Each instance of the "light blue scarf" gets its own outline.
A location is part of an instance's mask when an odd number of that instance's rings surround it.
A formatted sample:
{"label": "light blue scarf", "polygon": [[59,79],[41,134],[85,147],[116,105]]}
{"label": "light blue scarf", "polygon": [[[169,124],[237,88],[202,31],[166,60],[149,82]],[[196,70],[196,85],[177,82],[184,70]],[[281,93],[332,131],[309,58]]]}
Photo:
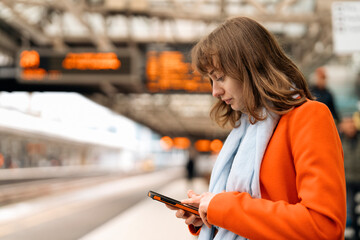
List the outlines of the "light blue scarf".
{"label": "light blue scarf", "polygon": [[[265,150],[279,119],[278,115],[267,113],[268,117],[263,121],[259,121],[252,125],[248,119],[248,115],[242,114],[239,127],[235,128],[231,131],[224,144],[215,163],[211,176],[209,191],[213,193],[219,193],[224,190],[229,191],[247,192],[254,198],[261,198],[259,178],[260,167]],[[223,228],[218,228],[218,232],[214,240],[239,240],[246,239]],[[210,229],[203,225],[199,238],[199,240],[212,240],[215,228],[214,226]],[[262,114],[266,114],[265,109]]]}

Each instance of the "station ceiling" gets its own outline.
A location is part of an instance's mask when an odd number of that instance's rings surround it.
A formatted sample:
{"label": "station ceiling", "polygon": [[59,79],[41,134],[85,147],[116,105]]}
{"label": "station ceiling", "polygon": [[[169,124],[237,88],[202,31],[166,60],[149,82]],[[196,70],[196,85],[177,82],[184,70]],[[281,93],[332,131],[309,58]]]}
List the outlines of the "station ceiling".
{"label": "station ceiling", "polygon": [[[16,66],[18,49],[46,49],[60,53],[79,48],[93,48],[98,51],[111,52],[120,48],[139,49],[145,46],[190,45],[227,18],[240,15],[249,17],[257,20],[274,33],[289,56],[295,61],[307,77],[315,68],[324,64],[335,57],[333,52],[331,14],[332,0],[138,0],[134,1],[122,0],[0,0],[0,63],[3,67]],[[225,138],[229,130],[220,128],[209,119],[209,111],[214,100],[209,93],[200,92],[149,92],[140,84],[133,84],[130,79],[120,84],[108,83],[104,77],[97,85],[98,91],[84,91],[84,95],[101,104],[115,111],[147,126],[164,135],[198,138]],[[27,88],[16,82],[11,90],[18,90],[41,91],[49,89],[56,91],[72,90],[81,92],[85,88],[65,85],[49,85],[45,87],[40,84],[34,84]],[[6,76],[8,77],[15,73],[10,71]]]}

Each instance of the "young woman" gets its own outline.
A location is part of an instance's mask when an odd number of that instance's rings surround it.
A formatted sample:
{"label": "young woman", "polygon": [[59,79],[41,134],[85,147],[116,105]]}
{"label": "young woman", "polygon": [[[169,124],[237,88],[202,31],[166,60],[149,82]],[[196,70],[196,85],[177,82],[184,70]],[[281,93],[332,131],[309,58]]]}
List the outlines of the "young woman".
{"label": "young woman", "polygon": [[177,210],[176,217],[184,219],[192,233],[199,236],[199,240],[218,239],[224,240],[231,239],[344,239],[346,213],[345,184],[342,147],[330,110],[323,104],[312,100],[306,81],[297,67],[284,53],[274,38],[265,28],[255,21],[245,17],[237,17],[226,21],[211,33],[196,44],[192,51],[192,61],[197,71],[210,77],[212,86],[212,95],[219,99],[210,114],[221,126],[229,124],[233,127],[215,163],[209,186],[209,192],[198,194],[190,190],[187,199],[181,202],[199,206],[200,217]]}

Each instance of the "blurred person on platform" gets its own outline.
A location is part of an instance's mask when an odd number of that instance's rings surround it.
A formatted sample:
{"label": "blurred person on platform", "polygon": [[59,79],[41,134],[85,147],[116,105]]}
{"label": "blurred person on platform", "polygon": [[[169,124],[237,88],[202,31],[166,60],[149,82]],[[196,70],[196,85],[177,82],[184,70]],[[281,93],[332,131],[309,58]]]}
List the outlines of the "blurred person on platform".
{"label": "blurred person on platform", "polygon": [[169,206],[170,209],[176,210],[176,217],[184,219],[191,233],[199,236],[199,240],[280,239],[343,239],[346,219],[346,195],[343,156],[341,142],[331,113],[326,105],[313,100],[304,77],[297,67],[284,53],[271,33],[257,22],[245,17],[236,17],[226,21],[197,43],[192,50],[192,63],[197,71],[210,78],[213,96],[218,99],[211,112],[211,116],[222,126],[229,125],[233,127],[220,152],[213,168],[208,192],[198,194],[191,190],[188,191],[188,198],[181,202],[199,207],[200,217]]}
{"label": "blurred person on platform", "polygon": [[324,67],[320,67],[316,69],[315,74],[315,84],[310,87],[310,91],[317,101],[321,102],[327,105],[331,112],[337,124],[338,123],[339,123],[340,118],[336,109],[336,106],[334,102],[334,98],[333,95],[327,87],[327,77],[326,72]]}
{"label": "blurred person on platform", "polygon": [[197,153],[197,152],[192,146],[189,150],[188,160],[186,164],[186,168],[187,176],[188,187],[192,188],[193,184],[193,180],[196,175],[196,166],[195,161]]}
{"label": "blurred person on platform", "polygon": [[344,117],[339,125],[339,129],[343,148],[344,154],[344,161],[346,182],[347,198],[347,225],[352,227],[355,230],[354,239],[359,239],[359,226],[357,222],[358,214],[356,214],[355,207],[356,207],[355,198],[356,193],[360,191],[360,138],[359,129],[356,128],[355,122],[353,116],[347,116],[349,117]]}

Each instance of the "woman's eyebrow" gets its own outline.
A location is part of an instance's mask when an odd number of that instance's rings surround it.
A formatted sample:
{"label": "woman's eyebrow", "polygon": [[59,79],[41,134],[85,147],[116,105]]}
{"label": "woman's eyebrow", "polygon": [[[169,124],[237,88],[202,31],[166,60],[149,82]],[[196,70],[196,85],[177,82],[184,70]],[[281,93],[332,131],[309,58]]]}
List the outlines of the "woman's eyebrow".
{"label": "woman's eyebrow", "polygon": [[214,77],[212,76],[215,70],[214,68],[213,70],[211,70],[208,74],[210,78]]}

